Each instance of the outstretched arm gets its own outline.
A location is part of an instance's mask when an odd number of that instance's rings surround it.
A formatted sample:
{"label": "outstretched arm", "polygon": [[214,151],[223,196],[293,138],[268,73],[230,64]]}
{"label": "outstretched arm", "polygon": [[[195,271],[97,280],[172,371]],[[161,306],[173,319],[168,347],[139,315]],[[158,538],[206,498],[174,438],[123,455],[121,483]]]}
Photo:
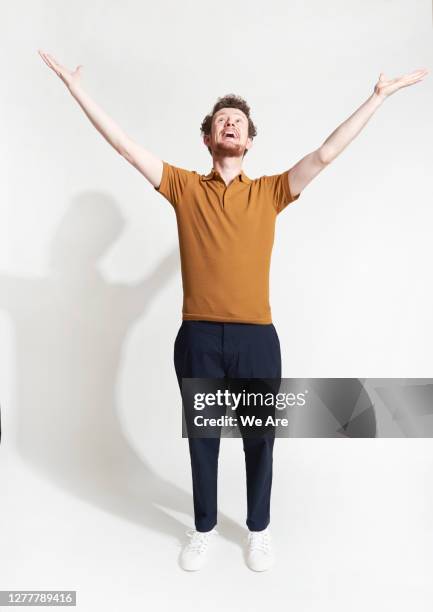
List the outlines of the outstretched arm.
{"label": "outstretched arm", "polygon": [[80,64],[73,72],[58,63],[51,55],[39,50],[39,54],[47,65],[58,75],[68,88],[71,94],[94,126],[111,146],[123,157],[141,172],[150,183],[155,187],[159,186],[162,178],[163,164],[160,159],[133,141],[108,115],[103,109],[99,107],[83,89],[80,79],[82,66]]}
{"label": "outstretched arm", "polygon": [[289,170],[289,178],[290,192],[294,195],[299,194],[319,172],[337,157],[360,132],[374,113],[388,96],[400,89],[421,81],[429,71],[425,69],[421,69],[393,79],[385,80],[385,75],[381,73],[371,95],[351,116],[335,129],[319,148],[305,156]]}

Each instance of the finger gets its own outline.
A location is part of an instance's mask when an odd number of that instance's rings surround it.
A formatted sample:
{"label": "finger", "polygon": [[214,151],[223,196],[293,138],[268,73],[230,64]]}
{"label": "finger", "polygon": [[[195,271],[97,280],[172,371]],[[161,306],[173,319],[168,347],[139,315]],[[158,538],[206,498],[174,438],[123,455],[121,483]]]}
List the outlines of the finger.
{"label": "finger", "polygon": [[44,61],[47,65],[49,67],[52,69],[53,69],[53,67],[48,59],[47,60],[46,54],[41,54],[41,56]]}
{"label": "finger", "polygon": [[421,78],[425,76],[427,74],[422,72],[420,73],[414,73],[410,75],[408,75],[408,78],[409,80]]}
{"label": "finger", "polygon": [[427,74],[428,71],[424,69],[420,69],[420,70],[415,71],[404,76],[411,78],[412,77],[416,77],[420,75],[424,75]]}
{"label": "finger", "polygon": [[415,80],[412,80],[401,85],[401,87],[407,87],[422,81],[423,79],[424,78],[419,78]]}
{"label": "finger", "polygon": [[413,76],[409,78],[405,79],[406,84],[411,84],[420,80],[426,76],[421,74],[422,75]]}
{"label": "finger", "polygon": [[50,55],[47,55],[48,60],[52,68],[56,73],[58,76],[62,76],[66,71],[66,69],[55,61]]}
{"label": "finger", "polygon": [[52,62],[49,58],[49,57],[47,53],[43,53],[42,56],[48,65],[52,67]]}
{"label": "finger", "polygon": [[38,50],[38,52],[42,59],[47,63],[46,53],[40,50]]}
{"label": "finger", "polygon": [[47,55],[48,58],[56,68],[60,69],[64,69],[54,57],[48,54]]}
{"label": "finger", "polygon": [[43,53],[44,52],[38,51],[38,53],[44,62],[48,65],[48,63]]}
{"label": "finger", "polygon": [[51,60],[47,57],[47,62],[51,69],[57,73],[58,73],[56,66],[55,66]]}
{"label": "finger", "polygon": [[59,76],[64,73],[68,70],[58,62],[56,61],[54,57],[49,54],[47,54],[48,61],[50,62],[53,68]]}

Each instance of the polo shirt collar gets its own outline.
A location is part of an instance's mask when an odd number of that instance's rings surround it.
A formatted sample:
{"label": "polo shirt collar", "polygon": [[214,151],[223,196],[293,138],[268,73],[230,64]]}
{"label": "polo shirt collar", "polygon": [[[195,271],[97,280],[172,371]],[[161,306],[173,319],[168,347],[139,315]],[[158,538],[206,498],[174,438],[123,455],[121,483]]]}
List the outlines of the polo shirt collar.
{"label": "polo shirt collar", "polygon": [[[213,167],[212,170],[206,175],[201,176],[202,180],[206,181],[216,177],[221,176],[220,175]],[[252,182],[252,180],[245,174],[243,170],[241,170],[241,172],[234,178],[240,177],[243,183],[244,182],[248,184]]]}

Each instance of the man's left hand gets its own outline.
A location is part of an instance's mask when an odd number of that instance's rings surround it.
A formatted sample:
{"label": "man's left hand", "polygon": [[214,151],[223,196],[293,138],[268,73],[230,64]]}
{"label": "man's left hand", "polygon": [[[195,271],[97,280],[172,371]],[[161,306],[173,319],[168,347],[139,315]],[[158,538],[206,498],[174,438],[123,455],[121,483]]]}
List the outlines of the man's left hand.
{"label": "man's left hand", "polygon": [[384,99],[395,92],[400,89],[421,81],[428,73],[428,69],[422,68],[411,73],[400,76],[393,79],[386,79],[384,73],[380,73],[379,79],[374,88],[374,93]]}

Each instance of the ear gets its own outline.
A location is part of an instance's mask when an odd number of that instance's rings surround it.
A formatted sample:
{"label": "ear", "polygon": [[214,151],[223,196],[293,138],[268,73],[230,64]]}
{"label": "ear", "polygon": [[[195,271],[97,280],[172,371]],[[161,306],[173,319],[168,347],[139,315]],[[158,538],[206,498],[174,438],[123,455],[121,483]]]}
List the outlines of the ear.
{"label": "ear", "polygon": [[249,150],[253,145],[253,139],[249,137],[248,136],[246,143],[246,149]]}
{"label": "ear", "polygon": [[210,135],[204,135],[203,137],[203,141],[204,143],[207,147],[210,146]]}

